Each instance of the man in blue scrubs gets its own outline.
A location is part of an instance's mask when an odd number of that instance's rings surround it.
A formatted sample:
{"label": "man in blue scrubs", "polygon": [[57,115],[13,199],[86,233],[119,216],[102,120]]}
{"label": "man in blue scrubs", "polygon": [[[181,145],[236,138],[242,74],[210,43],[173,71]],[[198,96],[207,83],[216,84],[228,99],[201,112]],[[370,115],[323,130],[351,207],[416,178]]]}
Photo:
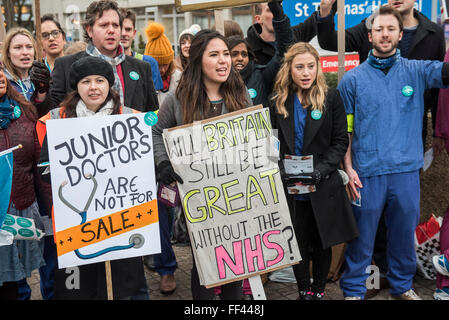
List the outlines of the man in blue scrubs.
{"label": "man in blue scrubs", "polygon": [[350,179],[349,186],[353,198],[360,198],[360,205],[353,205],[354,214],[358,224],[360,236],[349,243],[345,254],[346,266],[340,282],[345,299],[363,299],[366,292],[366,280],[369,276],[375,237],[379,219],[384,211],[387,228],[387,255],[388,267],[387,278],[391,287],[390,291],[392,299],[411,300],[420,300],[419,296],[413,291],[412,284],[416,269],[416,259],[414,245],[414,232],[419,220],[420,196],[419,169],[423,166],[422,123],[424,108],[423,91],[430,88],[439,88],[449,84],[449,65],[436,61],[409,60],[402,58],[397,47],[402,35],[403,25],[401,16],[397,10],[388,6],[383,6],[370,19],[369,39],[373,46],[366,61],[356,68],[345,74],[338,88],[344,102],[350,130],[350,145],[344,161],[345,170]]}

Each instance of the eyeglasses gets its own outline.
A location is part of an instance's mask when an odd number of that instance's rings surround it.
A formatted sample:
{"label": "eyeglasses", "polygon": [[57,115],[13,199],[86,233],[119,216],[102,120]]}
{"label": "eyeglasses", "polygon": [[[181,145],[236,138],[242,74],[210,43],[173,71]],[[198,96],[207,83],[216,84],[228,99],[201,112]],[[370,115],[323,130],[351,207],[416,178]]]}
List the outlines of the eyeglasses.
{"label": "eyeglasses", "polygon": [[42,34],[42,38],[46,40],[48,40],[50,38],[50,34],[54,39],[58,38],[61,32],[60,30],[54,30],[48,33],[49,32],[43,32]]}

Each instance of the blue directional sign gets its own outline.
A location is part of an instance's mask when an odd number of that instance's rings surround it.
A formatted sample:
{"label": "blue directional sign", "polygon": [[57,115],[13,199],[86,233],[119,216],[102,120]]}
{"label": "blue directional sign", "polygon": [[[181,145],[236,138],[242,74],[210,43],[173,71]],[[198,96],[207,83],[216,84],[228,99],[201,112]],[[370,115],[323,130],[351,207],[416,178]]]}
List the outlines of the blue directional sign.
{"label": "blue directional sign", "polygon": [[[369,16],[375,10],[382,5],[386,4],[388,0],[345,0],[345,24],[346,28],[351,27],[361,22],[365,18]],[[283,5],[284,11],[290,19],[292,25],[295,25],[307,19],[314,11],[318,10],[320,4],[320,0],[284,0]],[[415,4],[415,8],[420,11],[430,19],[432,15],[432,0],[416,0]]]}

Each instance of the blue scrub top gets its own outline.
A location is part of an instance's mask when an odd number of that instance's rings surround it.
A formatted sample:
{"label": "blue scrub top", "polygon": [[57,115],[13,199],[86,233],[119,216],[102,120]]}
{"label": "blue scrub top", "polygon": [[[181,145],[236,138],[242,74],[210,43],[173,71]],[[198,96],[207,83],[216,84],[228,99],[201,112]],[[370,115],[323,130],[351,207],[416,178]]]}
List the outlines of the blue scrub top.
{"label": "blue scrub top", "polygon": [[436,61],[410,60],[400,57],[397,63],[393,65],[386,75],[382,70],[373,67],[366,61],[358,67],[347,72],[338,85],[338,89],[344,102],[346,113],[354,115],[354,127],[352,141],[352,157],[353,167],[360,177],[367,177],[395,173],[407,172],[420,169],[423,165],[422,129],[424,109],[424,90],[431,88],[439,88],[443,87],[442,78],[442,62]]}
{"label": "blue scrub top", "polygon": [[305,126],[307,114],[307,109],[303,108],[303,107],[296,94],[294,96],[294,109],[295,131],[295,155],[297,156],[301,156],[302,154],[304,135]]}
{"label": "blue scrub top", "polygon": [[[307,109],[303,107],[296,94],[294,96],[294,105],[295,135],[295,156],[301,156],[303,147],[304,135],[307,113]],[[300,200],[305,201],[310,200],[310,196],[307,194],[300,194],[295,196],[295,200]]]}

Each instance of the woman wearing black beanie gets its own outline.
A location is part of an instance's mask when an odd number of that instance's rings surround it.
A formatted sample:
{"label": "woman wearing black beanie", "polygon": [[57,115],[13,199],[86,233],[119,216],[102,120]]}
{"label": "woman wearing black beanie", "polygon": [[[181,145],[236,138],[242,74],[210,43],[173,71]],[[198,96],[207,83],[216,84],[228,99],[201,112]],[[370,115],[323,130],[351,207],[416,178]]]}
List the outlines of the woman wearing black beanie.
{"label": "woman wearing black beanie", "polygon": [[[70,92],[61,103],[59,108],[53,109],[45,116],[39,119],[36,126],[39,140],[43,142],[40,157],[40,163],[49,161],[46,133],[46,120],[53,119],[67,118],[136,113],[133,109],[121,106],[120,96],[112,87],[114,83],[114,74],[111,65],[103,59],[91,56],[87,56],[78,60],[71,65],[69,74],[70,78],[70,86],[74,91]],[[79,300],[98,299],[103,300],[107,299],[105,269],[104,262],[78,266],[79,274],[79,290],[67,289],[66,282],[74,271],[68,271],[71,269],[55,269],[55,286],[54,299],[60,299],[69,300],[74,299]],[[137,257],[111,261],[111,267],[113,282],[114,299],[149,299],[142,261],[142,257]],[[50,179],[49,174],[42,175],[43,179]]]}

